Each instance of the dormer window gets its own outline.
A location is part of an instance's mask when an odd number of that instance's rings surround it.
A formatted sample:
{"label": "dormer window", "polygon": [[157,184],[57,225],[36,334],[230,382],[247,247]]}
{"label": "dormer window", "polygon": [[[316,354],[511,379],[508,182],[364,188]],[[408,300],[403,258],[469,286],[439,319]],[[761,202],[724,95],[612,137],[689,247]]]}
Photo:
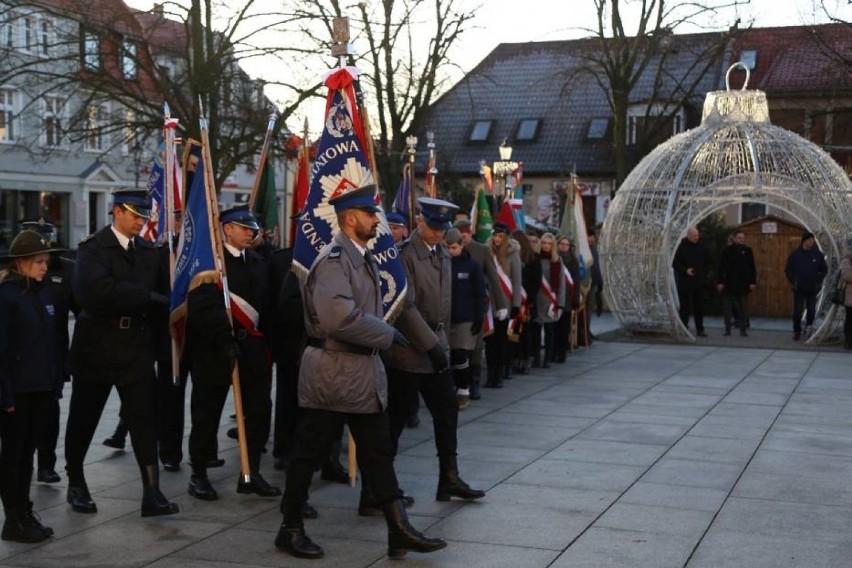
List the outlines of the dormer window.
{"label": "dormer window", "polygon": [[538,119],[525,119],[520,121],[516,134],[515,140],[520,142],[527,141],[532,141],[536,139],[541,121]]}
{"label": "dormer window", "polygon": [[757,49],[746,49],[741,51],[740,58],[739,62],[743,64],[748,70],[752,71],[756,68],[757,56]]}
{"label": "dormer window", "polygon": [[493,122],[492,120],[479,120],[474,122],[469,138],[469,142],[487,142],[489,137]]}
{"label": "dormer window", "polygon": [[606,137],[609,125],[609,118],[601,117],[592,118],[589,124],[586,136],[587,140],[601,140]]}

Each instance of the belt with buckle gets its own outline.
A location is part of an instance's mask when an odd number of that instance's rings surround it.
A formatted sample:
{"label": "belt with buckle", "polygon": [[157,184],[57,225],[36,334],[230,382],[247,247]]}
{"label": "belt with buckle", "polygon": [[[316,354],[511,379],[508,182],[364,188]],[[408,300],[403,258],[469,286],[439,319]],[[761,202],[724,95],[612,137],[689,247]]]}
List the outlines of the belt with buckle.
{"label": "belt with buckle", "polygon": [[439,332],[443,331],[446,327],[446,324],[442,322],[438,323],[427,322],[427,325],[435,332]]}
{"label": "belt with buckle", "polygon": [[357,345],[336,340],[331,343],[327,343],[326,339],[307,337],[307,345],[313,347],[329,351],[333,351],[349,353],[374,357],[379,354],[380,349]]}
{"label": "belt with buckle", "polygon": [[144,327],[145,322],[145,318],[140,316],[133,317],[129,316],[122,316],[110,321],[116,321],[118,329],[123,330],[127,330],[135,327],[137,328]]}

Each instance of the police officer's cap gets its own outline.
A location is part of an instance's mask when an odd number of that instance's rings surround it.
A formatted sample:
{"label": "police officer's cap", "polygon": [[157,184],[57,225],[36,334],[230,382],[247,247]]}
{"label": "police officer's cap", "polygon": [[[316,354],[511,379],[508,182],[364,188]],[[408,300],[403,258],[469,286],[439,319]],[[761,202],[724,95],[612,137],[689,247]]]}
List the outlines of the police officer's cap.
{"label": "police officer's cap", "polygon": [[223,225],[230,223],[252,229],[256,231],[260,231],[260,225],[255,217],[249,209],[247,205],[239,205],[223,211],[220,215],[220,221]]}
{"label": "police officer's cap", "polygon": [[403,226],[407,226],[407,221],[405,216],[398,212],[389,212],[386,216],[389,225]]}
{"label": "police officer's cap", "polygon": [[48,238],[52,238],[55,233],[55,225],[48,219],[43,216],[40,216],[35,219],[29,219],[21,221],[21,226],[22,230],[28,230],[37,232]]}
{"label": "police officer's cap", "polygon": [[453,215],[459,208],[454,204],[444,200],[425,197],[418,198],[418,203],[421,209],[421,215],[428,226],[437,230],[449,230],[451,227],[451,223]]}
{"label": "police officer's cap", "polygon": [[379,213],[383,210],[375,202],[376,184],[369,184],[359,188],[342,193],[329,199],[328,203],[334,207],[336,213],[340,213],[349,209],[357,208],[372,213]]}
{"label": "police officer's cap", "polygon": [[64,251],[65,249],[50,246],[46,238],[38,232],[30,230],[23,230],[13,239],[8,252],[4,257],[0,257],[1,260],[26,257],[42,253],[46,253]]}
{"label": "police officer's cap", "polygon": [[124,188],[116,190],[113,194],[113,206],[120,206],[140,217],[147,219],[150,217],[151,199],[147,190],[136,188]]}

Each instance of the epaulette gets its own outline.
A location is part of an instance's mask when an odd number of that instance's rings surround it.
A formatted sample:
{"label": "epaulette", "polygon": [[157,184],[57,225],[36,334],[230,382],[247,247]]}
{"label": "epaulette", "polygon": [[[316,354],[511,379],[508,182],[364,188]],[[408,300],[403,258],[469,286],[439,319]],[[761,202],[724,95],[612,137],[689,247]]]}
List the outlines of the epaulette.
{"label": "epaulette", "polygon": [[80,244],[84,244],[94,238],[95,234],[96,233],[92,233],[82,239],[79,243]]}
{"label": "epaulette", "polygon": [[330,250],[329,255],[328,253],[328,258],[333,259],[339,259],[341,251],[341,247],[338,245],[334,245]]}

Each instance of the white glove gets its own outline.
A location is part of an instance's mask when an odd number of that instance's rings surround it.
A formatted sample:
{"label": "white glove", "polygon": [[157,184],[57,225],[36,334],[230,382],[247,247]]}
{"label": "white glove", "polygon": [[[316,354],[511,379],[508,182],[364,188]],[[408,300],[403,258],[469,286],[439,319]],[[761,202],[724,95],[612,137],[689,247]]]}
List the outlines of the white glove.
{"label": "white glove", "polygon": [[500,309],[495,310],[495,316],[497,320],[502,321],[506,320],[508,317],[508,309],[504,308]]}

